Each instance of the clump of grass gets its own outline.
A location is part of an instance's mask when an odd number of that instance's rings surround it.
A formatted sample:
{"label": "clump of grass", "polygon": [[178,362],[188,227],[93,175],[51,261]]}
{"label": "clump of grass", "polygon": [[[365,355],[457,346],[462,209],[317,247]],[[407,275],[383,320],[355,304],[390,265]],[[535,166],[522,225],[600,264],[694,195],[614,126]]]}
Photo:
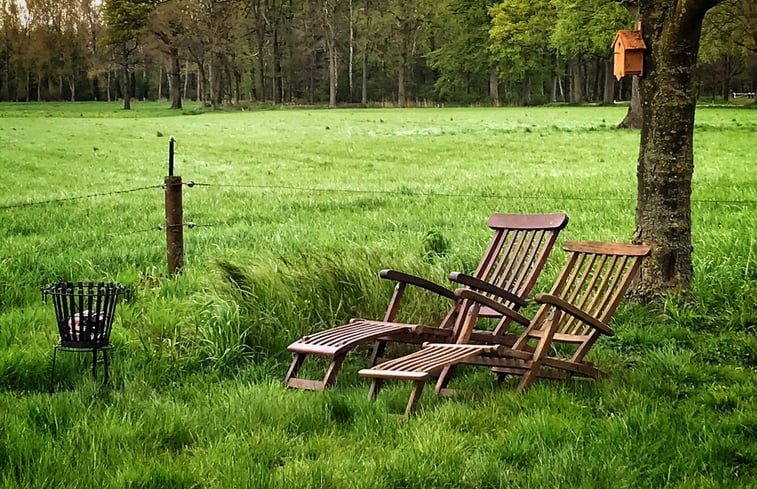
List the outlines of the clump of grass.
{"label": "clump of grass", "polygon": [[450,242],[440,231],[432,230],[425,234],[423,240],[424,258],[428,259],[432,259],[446,256],[450,248]]}
{"label": "clump of grass", "polygon": [[[297,255],[273,256],[243,265],[224,260],[217,261],[219,279],[206,294],[199,319],[197,351],[204,361],[217,367],[239,367],[244,360],[261,361],[287,358],[286,345],[306,334],[347,322],[353,317],[380,318],[386,308],[393,283],[382,283],[377,274],[381,263],[387,264],[393,261],[381,254],[367,250],[354,250],[350,253],[312,250]],[[439,319],[444,311],[442,303],[429,297],[421,297],[417,291],[408,291],[403,313],[430,324]],[[428,273],[429,267],[419,262],[408,264],[408,268]]]}

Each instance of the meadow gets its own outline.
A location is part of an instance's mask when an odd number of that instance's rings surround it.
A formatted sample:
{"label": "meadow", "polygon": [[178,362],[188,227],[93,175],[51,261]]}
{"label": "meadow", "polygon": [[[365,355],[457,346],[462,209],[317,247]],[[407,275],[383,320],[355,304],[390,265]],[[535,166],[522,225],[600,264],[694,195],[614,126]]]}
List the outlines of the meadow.
{"label": "meadow", "polygon": [[[625,107],[261,110],[211,113],[189,104],[180,113],[157,103],[137,103],[126,113],[116,103],[0,104],[0,487],[201,488],[251,487],[374,488],[427,487],[708,488],[757,486],[757,263],[757,177],[754,154],[757,109],[699,108],[695,130],[695,170],[692,208],[695,276],[693,297],[671,297],[656,305],[624,304],[611,322],[617,336],[602,339],[589,358],[610,374],[600,382],[539,382],[525,395],[516,394],[512,383],[496,384],[486,369],[461,369],[457,383],[471,394],[453,399],[423,395],[418,415],[404,422],[388,415],[403,410],[410,385],[391,383],[375,403],[367,399],[368,383],[356,376],[368,353],[359,349],[348,360],[334,389],[321,393],[286,390],[280,385],[291,357],[285,347],[303,334],[339,324],[353,317],[380,318],[393,288],[376,276],[381,268],[404,270],[447,284],[448,272],[473,270],[490,236],[485,221],[492,212],[567,212],[571,219],[562,240],[630,241],[633,232],[639,132],[615,130]],[[91,377],[87,355],[59,353],[54,394],[48,392],[52,352],[57,336],[52,306],[41,302],[40,287],[59,279],[120,281],[132,290],[131,300],[120,305],[114,328],[110,387]],[[175,173],[196,185],[184,188],[184,218],[197,226],[185,229],[185,271],[175,278],[167,274],[163,190],[170,136],[177,138]],[[405,318],[432,324],[442,316],[446,305],[414,291],[402,312]],[[535,290],[545,290],[563,264],[564,255],[557,246]]]}

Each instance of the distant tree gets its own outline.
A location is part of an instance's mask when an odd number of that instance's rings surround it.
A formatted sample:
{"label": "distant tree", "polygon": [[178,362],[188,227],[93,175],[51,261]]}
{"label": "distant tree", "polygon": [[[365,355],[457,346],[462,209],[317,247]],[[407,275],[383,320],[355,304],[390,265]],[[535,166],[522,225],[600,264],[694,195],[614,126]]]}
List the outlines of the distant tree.
{"label": "distant tree", "polygon": [[181,52],[187,44],[188,32],[193,27],[191,23],[188,8],[188,2],[180,0],[165,0],[156,4],[155,8],[151,11],[146,24],[147,38],[152,46],[167,60],[167,70],[169,85],[169,97],[171,101],[171,109],[182,109],[181,84]]}
{"label": "distant tree", "polygon": [[136,64],[140,45],[140,38],[147,23],[150,14],[154,8],[153,0],[105,0],[103,5],[106,28],[104,42],[109,49],[115,63],[121,67],[122,73],[121,80],[122,92],[124,100],[123,110],[131,110],[131,81],[132,67]]}
{"label": "distant tree", "polygon": [[322,0],[322,20],[328,60],[329,101],[329,107],[336,107],[338,82],[338,76],[337,61],[338,57],[337,50],[337,32],[338,28],[337,24],[338,20],[336,11],[338,2],[335,0]]}
{"label": "distant tree", "polygon": [[579,2],[572,0],[552,0],[557,12],[557,19],[550,41],[563,57],[571,61],[573,102],[580,102],[584,99],[581,65],[588,57],[602,63],[604,83],[602,100],[606,103],[612,102],[614,85],[613,67],[610,46],[617,30],[629,27],[632,21],[628,10],[609,0],[586,0]]}
{"label": "distant tree", "polygon": [[22,35],[21,14],[15,1],[9,0],[0,0],[0,100],[12,100],[17,98],[20,90],[19,75]]}
{"label": "distant tree", "polygon": [[[710,67],[702,74],[704,79],[710,78],[710,85],[727,101],[732,90],[743,91],[743,87],[738,89],[740,75],[746,71],[750,60],[754,61],[757,57],[757,4],[751,0],[727,0],[711,10],[705,18],[703,29],[703,40],[700,49],[700,59]],[[751,79],[748,86],[753,90],[755,81]]]}
{"label": "distant tree", "polygon": [[521,101],[526,104],[531,104],[534,90],[541,94],[544,90],[544,82],[550,80],[554,72],[555,51],[551,44],[550,39],[555,27],[556,11],[551,0],[507,0],[494,6],[491,10],[493,18],[490,33],[492,43],[491,50],[498,64],[500,74],[510,81],[520,84]]}
{"label": "distant tree", "polygon": [[387,64],[394,65],[397,84],[397,102],[400,107],[407,107],[407,89],[409,74],[413,60],[422,52],[428,52],[428,36],[425,30],[430,23],[436,4],[430,0],[387,0],[383,6],[385,14],[384,22],[388,25],[389,33],[386,55],[390,57]]}
{"label": "distant tree", "polygon": [[493,105],[500,105],[498,86],[499,82],[496,64],[489,50],[490,43],[489,30],[491,26],[491,18],[488,12],[495,2],[491,0],[451,0],[445,8],[437,13],[438,31],[437,41],[442,41],[438,47],[429,54],[430,65],[438,71],[439,75],[434,88],[438,98],[442,100],[470,103],[479,102],[487,89],[481,90],[480,86],[488,87],[489,102]]}

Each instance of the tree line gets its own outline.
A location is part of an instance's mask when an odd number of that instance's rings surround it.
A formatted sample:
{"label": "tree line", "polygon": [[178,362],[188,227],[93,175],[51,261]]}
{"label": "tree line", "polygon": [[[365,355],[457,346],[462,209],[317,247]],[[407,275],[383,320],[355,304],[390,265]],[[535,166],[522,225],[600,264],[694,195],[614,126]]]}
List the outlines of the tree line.
{"label": "tree line", "polygon": [[[630,98],[631,81],[613,78],[611,44],[617,30],[632,28],[636,20],[631,10],[613,0],[253,0],[0,0],[0,101],[123,100],[127,109],[132,98],[151,100],[168,98],[176,109],[188,98],[210,105],[255,103],[336,104],[363,104],[384,103],[402,107],[417,104],[520,104],[604,102]],[[754,93],[757,76],[757,6],[753,0],[726,0],[706,15],[696,76],[700,96],[729,98],[732,93]]]}

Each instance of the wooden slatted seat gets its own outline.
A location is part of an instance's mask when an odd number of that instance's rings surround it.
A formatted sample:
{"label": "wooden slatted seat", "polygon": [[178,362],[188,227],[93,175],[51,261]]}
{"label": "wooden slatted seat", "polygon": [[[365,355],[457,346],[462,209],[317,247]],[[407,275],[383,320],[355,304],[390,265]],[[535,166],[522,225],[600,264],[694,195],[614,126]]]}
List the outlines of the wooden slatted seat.
{"label": "wooden slatted seat", "polygon": [[[347,354],[359,345],[375,343],[370,362],[371,366],[382,362],[386,346],[389,342],[419,344],[430,341],[448,343],[457,337],[470,301],[457,297],[453,290],[420,277],[393,270],[382,270],[379,274],[381,278],[397,282],[383,320],[354,319],[348,324],[306,336],[289,345],[288,350],[294,353],[294,358],[284,380],[288,387],[320,390],[332,385]],[[564,213],[531,215],[493,214],[487,222],[494,233],[481,261],[472,275],[450,273],[450,280],[490,299],[493,303],[505,305],[508,310],[516,310],[525,305],[527,296],[533,288],[560,231],[567,225],[568,218]],[[419,287],[452,301],[451,308],[439,326],[433,326],[405,323],[397,319],[404,293],[408,285]],[[487,306],[478,316],[498,319],[498,323],[492,331],[473,331],[474,340],[512,344],[516,337],[506,332],[513,319]],[[316,355],[332,359],[323,380],[304,379],[296,377],[308,355]],[[527,320],[519,315],[518,320],[527,324]]]}
{"label": "wooden slatted seat", "polygon": [[443,393],[447,383],[449,368],[462,363],[491,366],[498,375],[511,374],[523,376],[517,389],[522,392],[529,388],[537,377],[566,378],[576,375],[597,378],[604,374],[598,369],[583,359],[602,334],[613,335],[613,331],[607,324],[637,274],[643,258],[649,254],[649,247],[645,246],[613,243],[583,242],[566,242],[564,248],[569,254],[568,261],[548,294],[537,294],[536,301],[542,305],[525,330],[511,346],[468,344],[481,307],[486,306],[508,316],[517,313],[472,289],[457,289],[455,295],[474,304],[469,310],[455,344],[427,344],[418,352],[360,371],[360,376],[373,378],[370,394],[375,399],[385,379],[412,380],[415,384],[405,412],[406,416],[413,412],[427,380],[438,375],[436,394]]}

